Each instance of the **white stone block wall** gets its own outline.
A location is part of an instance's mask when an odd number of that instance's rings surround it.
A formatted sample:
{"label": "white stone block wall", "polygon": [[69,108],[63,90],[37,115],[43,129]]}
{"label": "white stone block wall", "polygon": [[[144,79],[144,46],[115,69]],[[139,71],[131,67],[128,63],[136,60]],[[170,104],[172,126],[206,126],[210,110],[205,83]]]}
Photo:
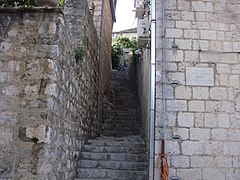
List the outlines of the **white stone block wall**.
{"label": "white stone block wall", "polygon": [[[161,152],[161,140],[165,138],[165,152],[167,153],[170,170],[169,178],[178,178],[184,180],[236,180],[240,179],[240,124],[239,99],[237,96],[240,90],[240,1],[232,0],[227,1],[219,0],[164,0],[166,1],[157,0],[157,39],[157,67],[156,98],[156,122],[155,151],[156,155]],[[203,78],[203,84],[199,85],[187,84],[186,67],[211,68],[213,72],[214,81],[212,86],[207,83],[205,78]],[[155,179],[159,178],[159,172],[156,167],[155,175]],[[161,93],[163,90],[163,98]]]}

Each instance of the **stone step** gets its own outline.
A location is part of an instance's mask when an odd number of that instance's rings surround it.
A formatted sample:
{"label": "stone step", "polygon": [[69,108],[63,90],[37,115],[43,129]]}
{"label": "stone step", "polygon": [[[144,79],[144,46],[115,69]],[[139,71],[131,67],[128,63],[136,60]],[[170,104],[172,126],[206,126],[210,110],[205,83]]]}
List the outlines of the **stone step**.
{"label": "stone step", "polygon": [[135,119],[134,122],[130,123],[132,122],[128,122],[124,120],[120,120],[114,119],[116,120],[112,120],[111,122],[105,122],[103,125],[103,127],[108,128],[117,129],[121,128],[125,128],[126,126],[127,130],[129,128],[141,128],[141,124],[142,124],[141,122],[137,122]]}
{"label": "stone step", "polygon": [[118,97],[114,97],[112,102],[119,103],[119,104],[122,103],[132,105],[136,105],[136,102],[138,102],[134,99],[138,98],[136,96],[128,99],[128,97],[127,99],[128,95],[124,96],[122,95]]}
{"label": "stone step", "polygon": [[137,102],[137,94],[136,94],[133,92],[124,92],[126,93],[121,92],[117,92],[113,94],[113,100],[115,100],[121,102],[130,102],[134,103],[132,102]]}
{"label": "stone step", "polygon": [[130,94],[132,96],[137,94],[135,89],[130,85],[123,86],[121,83],[119,83],[117,88],[114,88],[114,93],[113,91],[114,96],[116,94]]}
{"label": "stone step", "polygon": [[103,133],[105,136],[109,136],[112,137],[110,136],[121,137],[130,136],[134,135],[138,135],[142,134],[142,130],[138,129],[129,129],[125,130],[113,129],[109,129],[105,128],[107,129],[103,129]]}
{"label": "stone step", "polygon": [[111,108],[114,110],[124,110],[128,111],[129,109],[133,109],[137,110],[137,106],[135,104],[123,103],[114,103],[113,107]]}
{"label": "stone step", "polygon": [[86,142],[81,152],[77,171],[78,177],[76,180],[84,179],[114,180],[148,180],[147,167],[147,154],[146,146],[143,140],[140,136],[142,127],[141,116],[137,92],[132,85],[128,77],[128,71],[111,71],[111,89],[112,93],[111,106],[111,110],[109,119],[104,120],[104,124],[102,126],[103,134],[106,135],[95,139],[91,139]]}
{"label": "stone step", "polygon": [[115,85],[119,86],[117,87],[112,86],[113,91],[114,90],[113,94],[115,95],[116,94],[130,94],[132,96],[137,94],[137,93],[133,86],[129,84],[125,86],[124,86],[120,83],[116,84]]}
{"label": "stone step", "polygon": [[140,130],[141,126],[141,124],[137,124],[133,123],[134,124],[128,123],[119,123],[119,122],[115,124],[111,123],[106,123],[104,127],[104,130],[114,130],[122,132],[123,131],[136,131]]}
{"label": "stone step", "polygon": [[127,102],[123,103],[119,102],[120,103],[114,103],[112,107],[113,112],[115,110],[126,110],[126,111],[130,109],[135,109],[136,111],[138,106],[135,104],[125,103]]}
{"label": "stone step", "polygon": [[126,113],[121,112],[117,113],[119,112],[115,112],[111,113],[111,118],[115,117],[114,118],[120,117],[121,119],[121,117],[129,121],[132,119],[136,119],[136,118],[140,120],[141,120],[140,115],[140,114],[136,112],[132,113],[134,112],[124,110],[125,112]]}
{"label": "stone step", "polygon": [[127,113],[125,114],[121,113],[123,114],[118,113],[120,114],[114,113],[116,114],[111,114],[111,119],[107,119],[109,120],[114,119],[112,118],[117,119],[118,118],[123,119],[129,122],[133,121],[131,120],[135,120],[138,119],[136,120],[141,121],[140,117],[139,117],[138,113],[125,112]]}
{"label": "stone step", "polygon": [[105,123],[109,123],[114,124],[114,123],[119,124],[117,123],[122,124],[134,124],[132,125],[137,124],[141,124],[141,120],[140,122],[139,119],[133,119],[133,118],[129,120],[129,119],[122,117],[112,117],[112,119],[110,120],[105,121]]}
{"label": "stone step", "polygon": [[138,125],[141,121],[140,122],[139,118],[134,117],[128,118],[124,116],[113,116],[112,119],[109,119],[104,122],[109,123],[125,123],[132,124],[137,123]]}
{"label": "stone step", "polygon": [[132,102],[130,101],[136,102],[137,94],[136,94],[132,92],[127,92],[124,90],[122,90],[126,92],[115,92],[113,95],[113,100],[116,100],[120,102],[125,102],[127,101]]}
{"label": "stone step", "polygon": [[141,124],[141,120],[140,122],[139,119],[135,119],[133,118],[129,120],[129,119],[122,117],[112,117],[114,118],[105,121],[104,123],[109,124],[109,123],[113,124],[117,123],[115,124],[127,124],[130,125],[128,124],[135,125]]}
{"label": "stone step", "polygon": [[86,178],[76,178],[73,180],[111,180],[113,179],[105,178],[90,178],[84,177]]}
{"label": "stone step", "polygon": [[134,102],[138,102],[137,99],[137,94],[136,94],[133,92],[124,92],[126,93],[120,92],[115,92],[113,95],[112,100],[115,101],[115,100],[121,102],[128,102],[132,103]]}
{"label": "stone step", "polygon": [[112,114],[124,114],[129,112],[132,113],[138,113],[138,109],[134,108],[124,107],[126,109],[120,109],[113,107],[111,111]]}
{"label": "stone step", "polygon": [[135,154],[140,153],[142,154],[146,153],[146,148],[139,148],[123,147],[113,147],[99,146],[89,145],[85,145],[83,149],[83,151],[87,152],[91,152],[106,153],[128,153]]}
{"label": "stone step", "polygon": [[127,147],[138,148],[145,147],[145,143],[144,142],[140,137],[141,136],[137,136],[121,137],[103,137],[105,136],[94,139],[89,139],[86,143],[86,144],[91,145],[101,146],[114,147]]}
{"label": "stone step", "polygon": [[143,162],[147,161],[147,157],[146,154],[139,154],[121,153],[101,153],[85,152],[81,152],[81,159],[88,160],[97,160],[114,161],[120,161],[137,162]]}
{"label": "stone step", "polygon": [[136,118],[140,119],[136,116],[139,114],[135,113],[137,112],[133,113],[129,111],[125,111],[127,112],[125,114],[121,113],[112,113],[111,116],[117,118],[117,117],[126,119],[126,120],[130,121],[132,119],[136,119]]}
{"label": "stone step", "polygon": [[[117,132],[121,133],[124,132],[122,133],[126,132],[124,133],[131,135],[131,132],[140,132],[141,131],[139,126],[136,126],[128,127],[132,125],[131,124],[127,125],[129,126],[125,125],[120,126],[122,127],[118,126],[120,127],[115,127],[115,126],[111,124],[107,125],[109,124],[104,124],[106,125],[102,127],[102,130],[105,131],[116,131],[117,134]],[[134,133],[134,135],[139,135],[141,134],[136,134]],[[126,136],[128,136],[127,134]]]}
{"label": "stone step", "polygon": [[115,129],[117,128],[113,129],[114,128],[106,128],[104,129],[105,133],[104,134],[108,133],[108,137],[109,135],[109,133],[113,133],[114,134],[113,136],[121,135],[122,136],[135,135],[139,135],[141,132],[142,131],[138,128],[132,129],[134,128]]}
{"label": "stone step", "polygon": [[136,132],[131,131],[133,132],[125,132],[121,131],[123,132],[118,131],[120,132],[105,130],[107,131],[105,131],[102,133],[106,136],[111,136],[122,137],[130,135],[137,135],[141,134],[141,131],[140,130]]}
{"label": "stone step", "polygon": [[120,170],[130,170],[141,171],[145,171],[147,168],[147,163],[145,162],[133,162],[115,161],[104,161],[86,160],[82,160],[78,162],[78,167],[81,168],[99,168],[103,169]]}
{"label": "stone step", "polygon": [[117,117],[124,117],[124,119],[130,119],[128,120],[139,118],[137,119],[141,119],[137,116],[139,115],[137,112],[125,111],[125,115],[123,112],[121,112],[117,113],[119,112],[111,113],[111,116],[116,118]]}
{"label": "stone step", "polygon": [[107,124],[123,124],[130,125],[128,124],[133,125],[141,125],[142,123],[142,121],[138,119],[133,119],[133,118],[130,120],[127,119],[122,117],[120,118],[114,117],[111,119],[104,120],[106,121],[103,123],[103,126]]}
{"label": "stone step", "polygon": [[101,169],[87,168],[77,169],[77,177],[81,179],[82,178],[102,178],[106,179],[106,178],[122,180],[146,180],[147,178],[147,171],[131,171],[117,170]]}

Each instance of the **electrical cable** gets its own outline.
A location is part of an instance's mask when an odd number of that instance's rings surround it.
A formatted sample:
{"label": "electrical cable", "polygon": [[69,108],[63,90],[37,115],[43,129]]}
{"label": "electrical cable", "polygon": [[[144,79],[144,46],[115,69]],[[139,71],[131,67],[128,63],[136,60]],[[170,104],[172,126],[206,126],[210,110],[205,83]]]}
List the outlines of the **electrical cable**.
{"label": "electrical cable", "polygon": [[164,154],[159,154],[157,160],[157,167],[159,171],[161,176],[161,180],[168,180],[169,174],[169,170],[167,156]]}
{"label": "electrical cable", "polygon": [[162,150],[161,154],[158,155],[157,160],[157,167],[159,171],[161,176],[161,180],[168,180],[169,174],[169,168],[168,164],[167,155],[165,153],[165,141],[163,138],[162,143],[162,147],[161,152]]}

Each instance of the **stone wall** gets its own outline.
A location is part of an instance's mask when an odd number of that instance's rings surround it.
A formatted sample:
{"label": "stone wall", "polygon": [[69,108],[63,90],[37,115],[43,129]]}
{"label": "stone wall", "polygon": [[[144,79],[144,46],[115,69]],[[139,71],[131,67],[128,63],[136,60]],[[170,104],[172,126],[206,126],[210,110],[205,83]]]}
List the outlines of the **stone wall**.
{"label": "stone wall", "polygon": [[92,15],[94,24],[97,30],[98,34],[100,38],[100,58],[101,64],[100,66],[101,70],[99,71],[101,75],[101,79],[99,80],[101,84],[100,90],[101,98],[100,96],[101,101],[100,106],[100,120],[102,125],[104,120],[110,116],[109,112],[110,108],[110,81],[111,59],[111,50],[112,36],[113,18],[111,12],[111,8],[110,1],[113,1],[111,0],[88,0],[90,11]]}
{"label": "stone wall", "polygon": [[102,15],[103,9],[102,11],[103,3],[102,5],[103,1],[105,3],[106,1],[110,1],[108,0],[88,0],[88,4],[93,17],[94,24],[96,28],[99,35],[100,36],[101,23]]}
{"label": "stone wall", "polygon": [[64,16],[61,9],[31,9],[27,10],[15,9],[0,9],[0,18],[0,87],[1,91],[0,96],[0,121],[1,125],[0,130],[0,179],[72,179],[75,174],[76,160],[78,156],[78,152],[86,137],[95,136],[96,124],[98,75],[99,55],[98,36],[90,15],[86,6],[84,19],[79,25],[84,28],[80,28],[85,51],[85,56],[83,60],[76,61],[75,54],[79,38],[77,31],[72,33]]}
{"label": "stone wall", "polygon": [[150,110],[150,61],[149,63],[150,57],[150,50],[146,49],[142,51],[142,55],[140,60],[137,63],[137,74],[134,75],[137,76],[137,83],[139,100],[140,102],[141,114],[143,122],[143,133],[147,147],[149,143],[149,130]]}
{"label": "stone wall", "polygon": [[102,48],[100,53],[102,53],[101,72],[101,86],[102,84],[101,89],[102,107],[101,105],[102,113],[102,117],[103,121],[107,118],[109,117],[109,110],[110,90],[110,81],[111,61],[111,51],[112,35],[112,31],[113,23],[111,11],[110,2],[109,0],[105,0],[104,3],[104,15],[102,21],[102,37],[99,37],[102,39],[101,44]]}
{"label": "stone wall", "polygon": [[[170,168],[170,177],[173,179],[182,179],[186,180],[199,179],[207,180],[214,179],[228,180],[226,179],[236,180],[240,178],[240,138],[240,120],[239,105],[240,79],[240,58],[239,54],[240,50],[240,5],[238,1],[234,0],[227,1],[221,0],[214,0],[202,1],[194,0],[190,1],[184,0],[169,0],[163,1],[157,0],[157,56],[156,87],[157,91],[156,98],[156,137],[155,135],[156,155],[161,152],[161,141],[164,137],[166,141],[165,149],[168,156]],[[159,173],[156,168],[155,175],[155,179],[158,179]],[[165,11],[158,11],[163,8]]]}

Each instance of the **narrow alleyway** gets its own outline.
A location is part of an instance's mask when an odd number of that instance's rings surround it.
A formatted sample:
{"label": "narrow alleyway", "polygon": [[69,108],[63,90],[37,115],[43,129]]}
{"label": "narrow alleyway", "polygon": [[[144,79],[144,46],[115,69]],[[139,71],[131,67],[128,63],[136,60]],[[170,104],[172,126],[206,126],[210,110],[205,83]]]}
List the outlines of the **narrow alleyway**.
{"label": "narrow alleyway", "polygon": [[111,113],[111,118],[107,119],[103,127],[103,135],[96,139],[88,140],[84,147],[78,166],[78,179],[115,179],[138,180],[143,180],[147,179],[147,162],[146,147],[144,142],[141,137],[141,131],[142,127],[137,95],[136,91],[129,80],[127,71],[113,71],[111,73],[112,104]]}
{"label": "narrow alleyway", "polygon": [[127,70],[123,71],[119,71],[113,70],[111,73],[111,87],[112,95],[111,100],[112,98],[111,118],[105,121],[104,132],[103,130],[104,135],[109,136],[121,136],[140,135],[141,133],[142,126],[141,121],[140,111],[138,101],[138,97],[136,89],[133,86],[129,79],[128,75]]}

